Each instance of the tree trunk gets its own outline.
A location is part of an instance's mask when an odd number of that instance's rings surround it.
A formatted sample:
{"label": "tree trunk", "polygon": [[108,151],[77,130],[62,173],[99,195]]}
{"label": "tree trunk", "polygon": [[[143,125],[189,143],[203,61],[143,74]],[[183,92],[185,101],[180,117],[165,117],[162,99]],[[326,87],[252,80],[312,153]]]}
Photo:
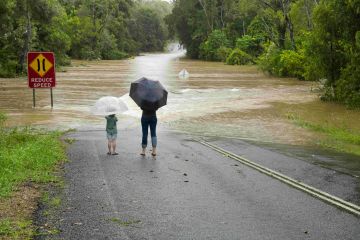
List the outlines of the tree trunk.
{"label": "tree trunk", "polygon": [[284,24],[280,24],[278,27],[278,31],[279,35],[278,40],[278,44],[280,49],[284,49],[285,48],[285,44],[286,34],[287,27],[286,23]]}
{"label": "tree trunk", "polygon": [[294,31],[292,22],[290,16],[290,0],[283,0],[282,2],[281,0],[283,14],[284,16],[286,25],[289,31],[290,38],[292,49],[295,50],[296,48],[294,36]]}
{"label": "tree trunk", "polygon": [[313,26],[311,17],[311,13],[309,4],[308,0],[306,0],[304,1],[305,7],[305,8],[307,19],[307,26],[309,30],[312,30]]}
{"label": "tree trunk", "polygon": [[294,36],[294,31],[292,22],[289,16],[286,16],[287,26],[289,30],[290,39],[292,48],[294,51],[296,48],[296,46]]}
{"label": "tree trunk", "polygon": [[220,18],[221,22],[221,25],[223,29],[225,27],[224,14],[224,1],[221,2],[220,16],[221,20]]}
{"label": "tree trunk", "polygon": [[272,28],[268,25],[266,20],[262,17],[261,18],[261,19],[264,25],[265,29],[268,33],[270,37],[270,40],[274,42],[276,42],[276,38],[277,39],[273,31],[272,32]]}
{"label": "tree trunk", "polygon": [[27,19],[27,24],[26,31],[23,36],[24,36],[24,43],[19,59],[18,63],[18,67],[17,71],[18,73],[22,73],[25,69],[25,60],[27,56],[28,50],[29,52],[29,47],[31,39],[32,31],[31,19],[31,15],[29,7],[28,1],[25,1],[25,7]]}
{"label": "tree trunk", "polygon": [[96,50],[97,40],[97,36],[96,38],[97,34],[96,21],[96,10],[95,3],[96,5],[95,1],[92,6],[92,11],[93,11],[92,15],[93,27],[93,33],[92,50],[94,51]]}
{"label": "tree trunk", "polygon": [[243,27],[242,25],[243,29],[243,36],[246,35],[245,22],[245,20],[242,21],[243,25],[242,23]]}
{"label": "tree trunk", "polygon": [[203,9],[206,19],[208,27],[208,28],[211,32],[213,30],[213,26],[212,26],[210,18],[209,20],[209,15],[207,11],[206,0],[198,0],[198,1]]}

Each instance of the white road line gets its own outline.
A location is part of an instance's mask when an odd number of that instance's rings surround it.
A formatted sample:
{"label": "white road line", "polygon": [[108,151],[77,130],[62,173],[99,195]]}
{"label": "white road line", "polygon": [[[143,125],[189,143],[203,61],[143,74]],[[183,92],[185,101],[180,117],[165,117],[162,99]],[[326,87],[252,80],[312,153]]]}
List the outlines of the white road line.
{"label": "white road line", "polygon": [[353,204],[335,196],[317,189],[299,181],[282,174],[253,162],[243,157],[241,157],[235,154],[215,145],[202,140],[196,140],[200,143],[222,154],[254,169],[258,170],[258,171],[281,181],[293,187],[309,194],[315,197],[333,205],[337,207],[345,210],[359,217],[360,215],[360,206]]}

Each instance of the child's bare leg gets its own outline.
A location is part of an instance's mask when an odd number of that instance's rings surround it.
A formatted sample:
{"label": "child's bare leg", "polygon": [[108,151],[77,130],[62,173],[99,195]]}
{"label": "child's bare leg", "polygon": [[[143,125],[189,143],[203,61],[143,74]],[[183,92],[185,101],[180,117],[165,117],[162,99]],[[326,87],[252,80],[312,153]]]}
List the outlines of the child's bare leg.
{"label": "child's bare leg", "polygon": [[111,153],[111,142],[112,141],[108,140],[108,153]]}
{"label": "child's bare leg", "polygon": [[114,141],[113,139],[111,143],[112,147],[112,153],[110,154],[114,155],[118,155],[119,154],[115,151],[116,149],[116,138]]}
{"label": "child's bare leg", "polygon": [[113,142],[113,153],[117,152],[115,151],[116,149],[116,140],[111,141]]}

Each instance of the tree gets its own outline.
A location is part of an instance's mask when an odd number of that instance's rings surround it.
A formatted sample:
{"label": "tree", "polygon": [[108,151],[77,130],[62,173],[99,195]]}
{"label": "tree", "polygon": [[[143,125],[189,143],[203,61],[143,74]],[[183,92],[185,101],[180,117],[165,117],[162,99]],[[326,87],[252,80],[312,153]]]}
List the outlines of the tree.
{"label": "tree", "polygon": [[134,19],[132,23],[131,30],[133,38],[136,39],[140,46],[140,51],[148,52],[149,51],[161,51],[163,50],[166,38],[165,30],[161,24],[160,17],[152,9],[140,7],[134,15]]}
{"label": "tree", "polygon": [[287,31],[289,31],[291,46],[294,50],[296,48],[294,36],[294,29],[290,14],[291,7],[292,5],[291,4],[297,0],[258,0],[260,4],[264,7],[265,7],[266,11],[271,11],[274,18],[276,27],[277,27],[278,33],[278,45],[281,49],[285,49],[285,45],[286,35]]}
{"label": "tree", "polygon": [[0,28],[0,77],[7,77],[14,76],[18,61],[15,48],[16,47],[12,44],[14,39],[14,28],[12,18],[14,11],[16,2],[13,0],[5,0],[0,2],[0,23],[1,21]]}
{"label": "tree", "polygon": [[[359,95],[359,85],[358,76],[351,74],[358,72],[357,63],[358,65],[359,51],[358,44],[359,40],[360,22],[360,0],[354,0],[345,1],[337,0],[328,0],[322,1],[314,8],[314,29],[312,33],[312,37],[309,42],[307,56],[327,80],[326,82],[327,90],[324,96],[325,100],[338,100],[346,103],[347,97],[344,97],[343,93],[346,92],[348,97],[353,96],[349,93],[353,91]],[[346,86],[354,86],[351,91]],[[358,101],[360,98],[354,98]]]}
{"label": "tree", "polygon": [[209,25],[205,17],[203,9],[201,5],[198,1],[188,0],[176,0],[174,3],[174,7],[171,14],[165,18],[166,23],[168,24],[170,33],[175,33],[179,39],[180,43],[186,47],[188,56],[195,58],[199,58],[199,46],[207,37],[209,29]]}

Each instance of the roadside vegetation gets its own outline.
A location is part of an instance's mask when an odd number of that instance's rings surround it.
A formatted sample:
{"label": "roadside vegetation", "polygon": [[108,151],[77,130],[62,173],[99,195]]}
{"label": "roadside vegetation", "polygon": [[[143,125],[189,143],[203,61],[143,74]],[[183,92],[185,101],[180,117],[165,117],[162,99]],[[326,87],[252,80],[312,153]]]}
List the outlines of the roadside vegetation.
{"label": "roadside vegetation", "polygon": [[171,12],[171,5],[167,2],[158,0],[149,2],[137,0],[39,0],[35,1],[27,0],[0,0],[0,77],[14,77],[25,73],[27,51],[50,51],[55,52],[57,65],[65,65],[70,64],[70,59],[84,59],[88,60],[99,59],[123,59],[141,52],[162,51],[168,38],[167,29],[163,17]]}
{"label": "roadside vegetation", "polygon": [[9,129],[4,127],[4,123],[6,118],[4,114],[0,114],[0,239],[28,239],[33,235],[35,231],[32,224],[32,215],[37,207],[37,202],[41,195],[41,184],[48,183],[59,183],[60,179],[54,174],[56,170],[56,166],[66,159],[64,145],[60,140],[61,132],[49,132],[27,128],[15,128]]}
{"label": "roadside vegetation", "polygon": [[212,61],[221,61],[233,65],[256,64],[264,71],[277,76],[286,77],[294,77],[299,79],[324,82],[324,88],[321,98],[326,101],[334,101],[343,103],[352,108],[360,108],[360,0],[217,0],[176,0],[171,15],[166,17],[170,34],[177,37],[186,48],[189,57]]}
{"label": "roadside vegetation", "polygon": [[341,128],[330,124],[331,123],[322,124],[318,124],[307,121],[296,115],[292,114],[287,114],[286,117],[298,126],[307,129],[314,131],[323,135],[324,137],[320,138],[321,140],[317,143],[324,147],[336,150],[336,151],[354,154],[360,156],[360,133],[353,130],[345,127]]}

